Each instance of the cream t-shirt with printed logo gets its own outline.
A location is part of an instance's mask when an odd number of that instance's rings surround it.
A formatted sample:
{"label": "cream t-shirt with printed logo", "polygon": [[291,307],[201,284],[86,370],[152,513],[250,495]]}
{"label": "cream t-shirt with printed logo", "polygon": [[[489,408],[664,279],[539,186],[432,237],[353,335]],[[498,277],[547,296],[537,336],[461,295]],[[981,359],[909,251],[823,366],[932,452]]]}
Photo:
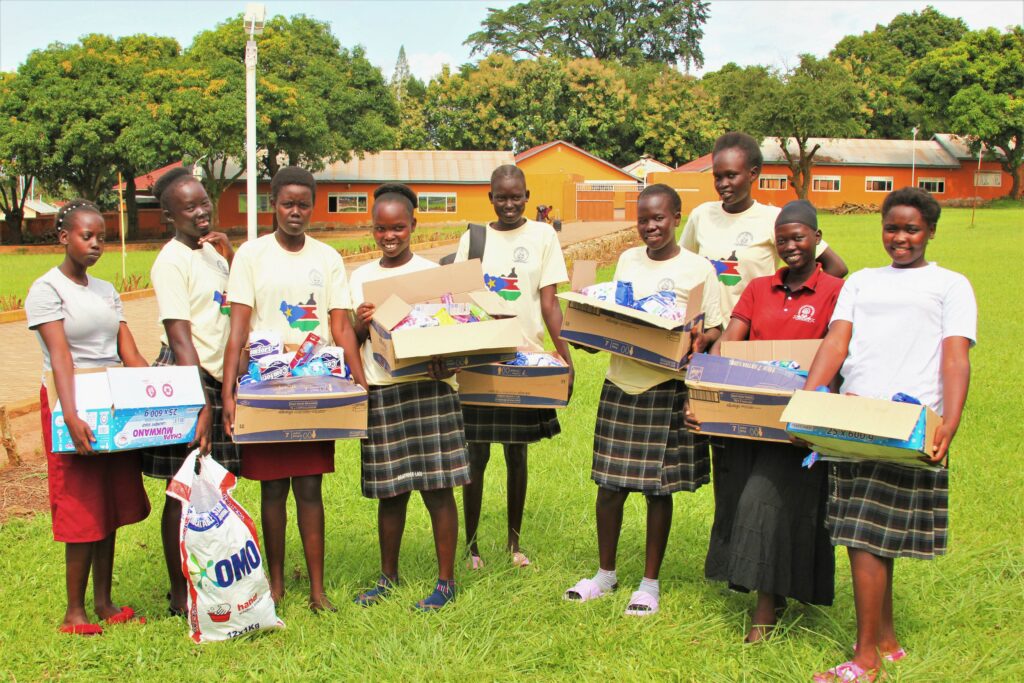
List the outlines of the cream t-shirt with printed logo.
{"label": "cream t-shirt with printed logo", "polygon": [[[721,202],[706,202],[696,207],[688,217],[680,242],[681,247],[708,259],[714,267],[720,286],[723,319],[728,320],[746,285],[754,278],[772,275],[781,263],[776,247],[774,229],[775,222],[781,208],[761,204],[755,201],[747,210],[737,214],[726,213]],[[819,256],[829,247],[823,239],[815,252]]]}
{"label": "cream t-shirt with printed logo", "polygon": [[[639,299],[660,291],[671,291],[675,293],[678,301],[685,302],[685,297],[691,289],[700,284],[704,285],[700,310],[705,313],[704,328],[712,328],[723,324],[723,320],[715,271],[708,260],[682,249],[676,257],[663,261],[656,261],[647,257],[647,248],[642,246],[629,249],[621,254],[616,267],[614,279],[632,282],[634,298]],[[625,393],[633,395],[642,393],[665,381],[683,378],[683,373],[637,361],[613,354],[610,359],[607,378]]]}
{"label": "cream t-shirt with printed logo", "polygon": [[311,331],[317,334],[325,345],[333,345],[328,316],[330,310],[352,308],[347,277],[341,256],[335,249],[306,235],[302,250],[290,252],[282,248],[272,233],[241,245],[233,260],[228,286],[228,301],[253,307],[249,330],[273,330],[281,333],[285,344],[299,345]]}
{"label": "cream t-shirt with printed logo", "polygon": [[[230,329],[229,315],[230,305],[226,298],[229,270],[228,261],[207,243],[198,249],[192,249],[173,238],[160,251],[151,269],[151,281],[156,294],[159,321],[182,320],[190,323],[192,341],[198,355],[200,366],[218,381],[222,379],[224,351]],[[161,343],[169,346],[166,328],[161,324]]]}
{"label": "cream t-shirt with printed logo", "polygon": [[[543,346],[545,330],[541,309],[540,289],[546,286],[567,282],[568,276],[560,244],[552,226],[527,219],[525,224],[513,230],[499,231],[487,225],[485,246],[482,262],[486,287],[504,299],[515,311],[525,338],[538,346]],[[469,230],[460,239],[455,261],[467,261],[469,249]]]}
{"label": "cream t-shirt with printed logo", "polygon": [[[355,269],[350,278],[351,295],[354,309],[364,302],[363,285],[370,282],[438,267],[436,263],[414,254],[409,262],[397,267],[389,268],[382,267],[377,259]],[[405,382],[429,380],[431,378],[422,375],[397,377],[391,377],[374,359],[371,343],[368,338],[361,347],[361,357],[367,383],[371,386],[385,386]],[[454,388],[458,388],[453,377],[444,381]]]}

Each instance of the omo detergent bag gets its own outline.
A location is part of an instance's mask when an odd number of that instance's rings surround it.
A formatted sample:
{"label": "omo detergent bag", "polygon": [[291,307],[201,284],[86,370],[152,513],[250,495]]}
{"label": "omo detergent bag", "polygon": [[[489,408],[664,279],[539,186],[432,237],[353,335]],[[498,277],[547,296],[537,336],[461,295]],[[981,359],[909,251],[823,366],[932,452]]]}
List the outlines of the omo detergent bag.
{"label": "omo detergent bag", "polygon": [[198,450],[194,450],[186,459],[166,490],[168,495],[183,502],[179,534],[182,569],[188,584],[188,615],[192,638],[196,643],[226,640],[263,629],[284,627],[284,622],[277,617],[263,565],[263,558],[253,520],[231,495],[237,478],[209,456],[199,457],[200,473],[195,472]]}

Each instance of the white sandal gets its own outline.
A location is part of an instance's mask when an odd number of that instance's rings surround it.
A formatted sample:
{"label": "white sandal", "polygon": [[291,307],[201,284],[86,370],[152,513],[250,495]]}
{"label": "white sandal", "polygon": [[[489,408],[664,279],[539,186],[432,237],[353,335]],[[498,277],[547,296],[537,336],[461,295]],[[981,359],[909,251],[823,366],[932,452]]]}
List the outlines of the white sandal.
{"label": "white sandal", "polygon": [[[603,597],[611,591],[604,591],[597,582],[589,578],[584,578],[562,595],[565,600],[576,602],[585,602]],[[610,589],[613,591],[617,588],[617,584]]]}
{"label": "white sandal", "polygon": [[625,611],[625,615],[630,616],[639,616],[641,617],[653,615],[659,611],[659,599],[644,591],[636,591],[631,595],[629,603]]}

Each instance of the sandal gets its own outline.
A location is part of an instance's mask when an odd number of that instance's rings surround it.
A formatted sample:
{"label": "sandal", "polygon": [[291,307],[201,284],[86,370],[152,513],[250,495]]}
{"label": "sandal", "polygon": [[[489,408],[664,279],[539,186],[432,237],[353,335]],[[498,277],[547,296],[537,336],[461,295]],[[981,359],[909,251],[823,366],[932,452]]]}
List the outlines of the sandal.
{"label": "sandal", "polygon": [[357,596],[354,600],[355,604],[365,608],[373,605],[386,598],[394,588],[398,586],[398,582],[397,577],[394,581],[386,575],[382,573],[378,579],[376,584],[373,588],[366,591]]}
{"label": "sandal", "polygon": [[524,568],[530,565],[531,563],[528,557],[524,553],[517,551],[512,553],[511,560],[513,567],[520,568]]}
{"label": "sandal", "polygon": [[575,585],[563,593],[563,599],[576,602],[585,602],[603,597],[618,588],[618,584],[613,585],[609,591],[604,591],[597,582],[589,578],[583,578]]}
{"label": "sandal", "polygon": [[631,595],[629,603],[625,611],[625,615],[630,616],[649,616],[659,612],[659,599],[644,591],[636,591]]}
{"label": "sandal", "polygon": [[127,623],[132,621],[136,621],[140,624],[146,624],[146,618],[141,616],[136,616],[134,609],[128,606],[122,606],[119,613],[105,619],[103,619],[104,623],[111,625],[115,625]]}
{"label": "sandal", "polygon": [[471,553],[469,560],[467,563],[467,568],[475,571],[484,568],[484,563],[481,556]]}
{"label": "sandal", "polygon": [[[902,647],[898,647],[895,651],[880,653],[881,658],[889,662],[895,663],[903,659],[907,656],[907,651]],[[852,647],[853,652],[856,654],[857,650],[857,645],[855,642]]]}
{"label": "sandal", "polygon": [[99,635],[103,634],[103,628],[97,624],[88,623],[84,624],[65,624],[60,627],[59,632],[64,634],[88,636]]}
{"label": "sandal", "polygon": [[878,678],[880,673],[878,669],[870,670],[865,669],[851,661],[847,661],[836,666],[824,672],[816,673],[813,678],[814,683],[870,683],[874,681]]}
{"label": "sandal", "polygon": [[413,607],[420,612],[428,612],[440,609],[451,602],[455,599],[455,584],[454,580],[446,581],[438,580],[433,592],[425,598],[417,602]]}

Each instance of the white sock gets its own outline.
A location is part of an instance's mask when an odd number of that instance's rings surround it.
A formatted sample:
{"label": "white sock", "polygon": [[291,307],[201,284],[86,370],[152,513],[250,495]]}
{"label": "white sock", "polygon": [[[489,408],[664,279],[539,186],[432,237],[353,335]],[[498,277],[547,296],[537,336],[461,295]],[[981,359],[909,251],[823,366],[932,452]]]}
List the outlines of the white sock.
{"label": "white sock", "polygon": [[600,587],[602,591],[611,591],[617,584],[616,570],[607,571],[600,568],[592,580]]}
{"label": "white sock", "polygon": [[644,577],[639,586],[638,591],[647,593],[656,599],[660,599],[660,588],[658,579],[651,579]]}

